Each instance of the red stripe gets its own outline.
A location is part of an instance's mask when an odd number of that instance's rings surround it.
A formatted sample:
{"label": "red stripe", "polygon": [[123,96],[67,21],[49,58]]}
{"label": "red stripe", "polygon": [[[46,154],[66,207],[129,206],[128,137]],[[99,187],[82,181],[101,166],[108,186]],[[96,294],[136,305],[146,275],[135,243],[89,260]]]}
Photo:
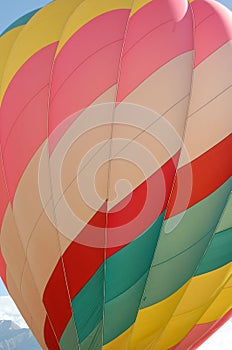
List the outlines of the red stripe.
{"label": "red stripe", "polygon": [[44,335],[46,344],[49,350],[51,349],[54,350],[60,350],[60,347],[55,337],[54,333],[52,329],[49,321],[48,318],[46,318],[44,328]]}
{"label": "red stripe", "polygon": [[232,16],[231,11],[222,6],[218,2],[214,1],[195,0],[191,4],[194,14],[194,18],[196,27],[195,31],[196,37],[196,46],[195,67],[199,64],[211,54],[230,40],[232,40]]}
{"label": "red stripe", "polygon": [[[166,208],[172,185],[179,157],[179,152],[175,156],[166,163],[160,169],[133,191],[131,200],[127,206],[128,199],[126,198],[110,211],[108,217],[107,243],[111,247],[131,242],[149,227],[154,221]],[[125,207],[121,210],[119,209]]]}
{"label": "red stripe", "polygon": [[[94,274],[104,261],[104,238],[106,222],[106,203],[100,210],[101,214],[97,213],[83,230],[80,235],[77,236],[76,241],[72,242],[65,252],[63,258],[68,285],[69,293],[72,300],[86,284]],[[44,295],[44,300],[48,314],[51,320],[59,340],[70,318],[70,305],[65,305],[67,298],[67,292],[64,287],[63,276],[63,272],[61,269],[61,261],[59,261],[46,287]],[[144,218],[140,218],[140,226],[137,220],[132,226],[124,225],[131,232],[129,236],[134,238],[142,233],[146,227],[141,231],[141,224],[149,226],[157,218],[167,205],[167,201],[170,193],[173,179],[179,155],[179,152],[174,158],[169,160],[164,166],[147,181],[154,185],[154,190],[157,190],[157,185],[159,185],[157,174],[163,174],[166,185],[165,199],[160,204],[159,210],[156,212],[156,204],[159,197],[150,187],[151,193],[153,197],[153,202],[154,211],[150,211],[148,216]],[[94,247],[88,246],[88,241],[92,236],[96,236],[102,240],[101,247]],[[117,246],[107,248],[107,258],[114,254],[126,245],[120,244]],[[142,189],[147,189],[142,183],[140,190],[136,189],[133,194],[135,197],[134,202],[139,201]],[[133,219],[133,205],[128,212],[129,217]],[[116,217],[120,220],[121,213]],[[113,233],[117,233],[118,227]],[[118,224],[113,221],[112,225]],[[84,244],[80,244],[80,239]],[[125,223],[122,220],[121,224]],[[108,237],[107,244],[109,244]]]}
{"label": "red stripe", "polygon": [[193,34],[192,13],[189,7],[187,11],[187,1],[178,1],[178,6],[176,1],[167,1],[160,0],[153,1],[146,6],[135,15],[134,15],[129,23],[125,48],[123,55],[121,67],[120,81],[117,100],[121,101],[147,78],[158,69],[176,57],[193,49]]}
{"label": "red stripe", "polygon": [[57,44],[54,43],[42,49],[31,57],[20,69],[16,74],[10,84],[6,92],[2,103],[1,112],[1,117],[0,140],[2,148],[5,173],[11,201],[12,201],[19,181],[29,162],[38,148],[46,138],[47,134],[47,117],[48,95],[48,87],[51,68]]}
{"label": "red stripe", "polygon": [[208,196],[220,187],[232,174],[231,160],[232,148],[232,135],[230,135],[215,146],[190,163],[177,170],[177,177],[175,182],[166,217],[174,216],[199,202]]}
{"label": "red stripe", "polygon": [[[43,300],[46,310],[49,316],[49,319],[54,329],[56,335],[58,339],[60,339],[65,327],[70,319],[72,314],[70,302],[63,270],[62,260],[59,261],[53,274],[47,285],[44,293]],[[50,329],[48,326],[48,332]]]}

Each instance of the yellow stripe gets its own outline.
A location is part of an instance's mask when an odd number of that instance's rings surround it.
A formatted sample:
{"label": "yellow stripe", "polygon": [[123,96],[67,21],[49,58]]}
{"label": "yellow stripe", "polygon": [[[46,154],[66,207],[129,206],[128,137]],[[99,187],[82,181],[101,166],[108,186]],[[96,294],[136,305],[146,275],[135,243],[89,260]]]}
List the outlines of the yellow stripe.
{"label": "yellow stripe", "polygon": [[132,5],[133,1],[131,0],[102,0],[96,1],[90,0],[86,0],[81,2],[81,3],[76,10],[72,15],[67,24],[64,32],[60,41],[59,46],[57,50],[57,55],[67,41],[71,38],[71,36],[87,23],[96,17],[113,10],[122,9],[130,9]]}
{"label": "yellow stripe", "polygon": [[[226,284],[222,290],[214,301],[197,323],[202,324],[212,322],[219,319],[225,315],[232,307],[232,297],[231,299],[232,293],[232,278],[231,276],[229,280]],[[232,274],[232,263],[230,263],[230,271]]]}
{"label": "yellow stripe", "polygon": [[226,284],[230,275],[232,271],[231,264],[228,264],[218,269],[195,277],[191,281],[180,304],[177,309],[175,313],[176,315],[186,313],[194,309],[200,308],[201,306],[208,307],[213,301],[216,296],[220,291],[222,287]]}
{"label": "yellow stripe", "polygon": [[23,27],[24,26],[20,26],[15,28],[3,35],[0,39],[0,50],[1,54],[0,59],[0,80],[1,82],[2,78],[7,60],[12,47],[16,39]]}
{"label": "yellow stripe", "polygon": [[187,283],[175,293],[166,299],[156,304],[144,309],[140,310],[137,317],[134,327],[130,344],[129,350],[138,350],[145,349],[153,342],[159,338],[160,334],[163,330],[171,316],[176,307],[176,306],[183,295],[189,283]]}
{"label": "yellow stripe", "polygon": [[[104,350],[124,350],[128,341],[130,341],[129,350],[139,350],[143,349],[150,350],[161,350],[170,348],[179,342],[185,337],[195,324],[200,323],[207,323],[222,317],[231,307],[232,283],[232,278],[229,283],[227,280],[231,276],[232,268],[232,264],[230,263],[216,270],[193,278],[175,293],[168,298],[154,305],[139,311],[136,323],[125,332],[104,347]],[[226,287],[220,292],[220,289],[226,283]]]}
{"label": "yellow stripe", "polygon": [[[149,348],[157,350],[168,349],[181,341],[198,322],[207,309],[213,302],[222,287],[231,275],[232,269],[230,264],[229,264],[219,269],[200,276],[197,276],[192,279],[171,319],[161,336],[157,344],[152,343]],[[231,288],[230,291],[230,298],[228,301],[229,294],[228,289],[221,299],[221,304],[217,303],[217,310],[219,313],[215,319],[219,318],[228,310],[231,299]],[[224,296],[227,292],[227,298]],[[209,318],[206,322],[210,322]],[[205,322],[206,318],[204,318]]]}
{"label": "yellow stripe", "polygon": [[135,324],[134,324],[123,333],[115,339],[103,347],[104,350],[122,350],[126,349],[131,350],[138,350],[145,349],[153,341],[155,336],[158,337],[163,328],[166,324],[170,317],[170,316],[181,298],[188,284],[188,283],[178,291],[165,300],[161,302],[146,308],[139,311]]}
{"label": "yellow stripe", "polygon": [[164,331],[161,335],[157,342],[156,341],[151,343],[146,349],[147,350],[161,350],[168,349],[179,343],[189,332],[196,323],[196,321],[199,317],[200,310],[192,310],[192,311],[178,316],[172,317],[170,321]]}
{"label": "yellow stripe", "polygon": [[25,62],[34,54],[44,47],[59,40],[61,34],[64,26],[67,20],[70,15],[81,1],[79,0],[58,0],[46,6],[36,13],[28,23],[24,27],[17,39],[11,51],[7,64],[0,93],[0,101],[1,101],[10,82],[16,73]]}
{"label": "yellow stripe", "polygon": [[109,343],[103,346],[103,350],[122,350],[127,349],[128,345],[128,342],[130,338],[131,331],[133,327],[132,325],[129,329],[128,329],[123,333],[115,339]]}
{"label": "yellow stripe", "polygon": [[131,12],[130,16],[132,16],[137,12],[143,7],[147,4],[153,1],[151,0],[137,0],[136,2],[135,0],[135,4],[134,2],[133,8]]}

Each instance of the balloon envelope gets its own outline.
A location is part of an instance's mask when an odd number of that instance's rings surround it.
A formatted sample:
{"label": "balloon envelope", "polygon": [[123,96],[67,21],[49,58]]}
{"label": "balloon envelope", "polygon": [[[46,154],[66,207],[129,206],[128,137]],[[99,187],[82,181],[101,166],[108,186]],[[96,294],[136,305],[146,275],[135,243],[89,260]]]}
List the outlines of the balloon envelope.
{"label": "balloon envelope", "polygon": [[231,167],[232,35],[232,18],[229,1],[199,0],[84,0],[56,0],[46,5],[38,0],[38,7],[26,7],[23,15],[2,31],[0,39],[0,194],[0,275],[29,326],[44,349],[139,350],[195,349],[227,320],[231,317],[232,197]]}

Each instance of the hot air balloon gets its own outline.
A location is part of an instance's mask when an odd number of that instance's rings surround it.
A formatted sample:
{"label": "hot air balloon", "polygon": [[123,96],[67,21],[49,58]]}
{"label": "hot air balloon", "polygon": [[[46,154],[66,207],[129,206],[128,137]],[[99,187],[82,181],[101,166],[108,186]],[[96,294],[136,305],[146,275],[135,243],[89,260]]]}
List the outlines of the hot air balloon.
{"label": "hot air balloon", "polygon": [[0,275],[30,328],[45,350],[180,350],[195,349],[231,316],[232,268],[231,126],[232,94],[232,15],[226,1],[200,0],[56,0],[19,18],[3,32],[0,38],[0,170]]}

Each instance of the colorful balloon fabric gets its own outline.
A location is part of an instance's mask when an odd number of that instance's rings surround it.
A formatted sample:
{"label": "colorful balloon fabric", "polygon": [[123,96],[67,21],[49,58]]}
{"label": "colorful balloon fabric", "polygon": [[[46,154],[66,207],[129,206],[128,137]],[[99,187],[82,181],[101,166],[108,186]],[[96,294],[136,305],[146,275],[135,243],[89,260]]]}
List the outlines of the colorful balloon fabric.
{"label": "colorful balloon fabric", "polygon": [[232,167],[231,163],[232,145],[232,14],[229,8],[213,0],[57,0],[23,16],[4,31],[0,38],[0,143],[1,147],[0,186],[0,274],[9,292],[43,349],[56,350],[189,350],[195,349],[232,316]]}

